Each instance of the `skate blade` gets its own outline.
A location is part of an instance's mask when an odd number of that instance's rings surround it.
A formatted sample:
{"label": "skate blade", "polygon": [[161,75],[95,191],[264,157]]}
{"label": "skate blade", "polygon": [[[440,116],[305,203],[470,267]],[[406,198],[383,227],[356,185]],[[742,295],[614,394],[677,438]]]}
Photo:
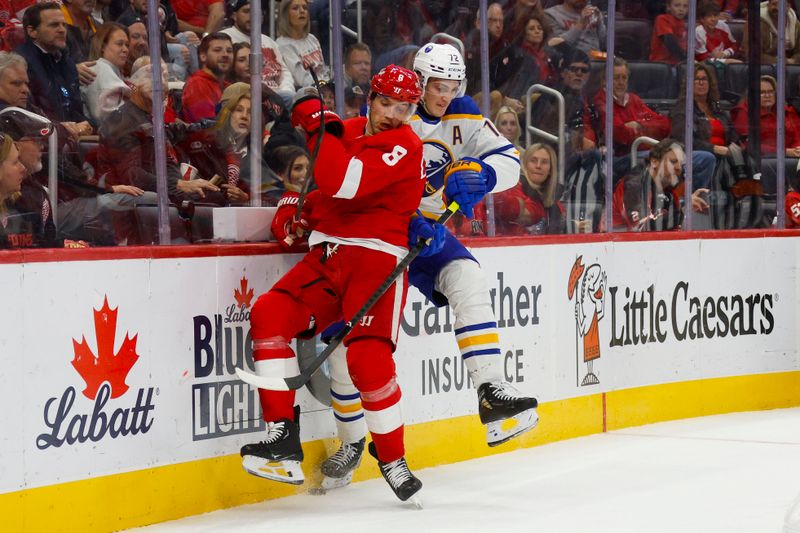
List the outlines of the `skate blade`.
{"label": "skate blade", "polygon": [[424,509],[422,500],[419,494],[419,492],[417,492],[408,499],[407,502],[413,505],[415,509],[420,510]]}
{"label": "skate blade", "polygon": [[243,457],[243,467],[249,474],[266,479],[274,481],[296,485],[300,485],[304,483],[304,475],[299,461],[269,461],[259,457],[247,455]]}
{"label": "skate blade", "polygon": [[507,419],[493,422],[487,424],[487,442],[488,446],[493,447],[500,445],[534,428],[538,423],[539,419],[535,407]]}
{"label": "skate blade", "polygon": [[354,474],[353,470],[344,476],[340,478],[336,478],[325,476],[321,484],[321,488],[325,490],[333,490],[345,487],[351,483]]}

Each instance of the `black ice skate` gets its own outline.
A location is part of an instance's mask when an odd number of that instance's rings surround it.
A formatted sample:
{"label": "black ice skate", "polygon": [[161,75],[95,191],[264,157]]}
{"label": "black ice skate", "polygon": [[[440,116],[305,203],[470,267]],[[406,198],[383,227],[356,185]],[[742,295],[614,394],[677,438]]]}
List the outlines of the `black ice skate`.
{"label": "black ice skate", "polygon": [[330,457],[323,462],[321,466],[321,471],[324,476],[322,483],[322,489],[329,490],[344,487],[351,483],[354,472],[360,464],[365,445],[365,437],[355,443],[346,443],[342,442],[338,450]]}
{"label": "black ice skate", "polygon": [[250,474],[272,480],[292,484],[299,485],[304,482],[304,475],[300,465],[303,459],[303,455],[298,424],[287,419],[282,419],[276,422],[267,423],[267,434],[266,439],[260,442],[243,446],[240,453],[243,459],[243,467]]}
{"label": "black ice skate", "polygon": [[381,473],[396,495],[401,501],[405,501],[409,500],[420,509],[422,506],[418,493],[422,486],[422,482],[411,473],[404,458],[403,457],[389,463],[381,462],[378,458],[374,443],[370,442],[368,449],[370,454],[377,459]]}
{"label": "black ice skate", "polygon": [[519,392],[508,383],[503,382],[497,383],[484,383],[478,388],[479,414],[481,422],[487,426],[487,442],[490,447],[499,445],[535,427],[538,422],[538,415],[536,411],[539,402],[534,398],[521,396]]}

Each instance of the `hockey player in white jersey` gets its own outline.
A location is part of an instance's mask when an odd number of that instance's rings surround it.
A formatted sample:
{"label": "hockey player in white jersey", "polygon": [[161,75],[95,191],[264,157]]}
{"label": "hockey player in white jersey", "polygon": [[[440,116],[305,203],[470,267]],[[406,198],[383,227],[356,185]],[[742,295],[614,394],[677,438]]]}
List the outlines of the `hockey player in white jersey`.
{"label": "hockey player in white jersey", "polygon": [[[414,59],[414,70],[419,76],[425,91],[410,125],[423,141],[427,176],[426,189],[420,205],[422,215],[435,220],[446,209],[446,199],[458,201],[465,216],[472,219],[474,206],[489,192],[499,192],[517,185],[520,171],[519,153],[481,113],[473,99],[464,95],[466,71],[462,55],[451,45],[430,43],[422,47]],[[533,428],[538,422],[537,399],[523,396],[504,380],[498,330],[485,278],[476,259],[449,231],[442,252],[428,257],[417,257],[409,268],[409,281],[437,306],[451,305],[455,316],[455,333],[463,360],[477,389],[480,421],[487,426],[488,446],[496,446]],[[366,430],[357,392],[350,381],[342,351],[338,350],[331,356],[331,377],[332,403],[341,445],[337,452],[322,463],[323,487],[332,488],[348,484],[360,461]],[[502,422],[513,417],[515,423]]]}

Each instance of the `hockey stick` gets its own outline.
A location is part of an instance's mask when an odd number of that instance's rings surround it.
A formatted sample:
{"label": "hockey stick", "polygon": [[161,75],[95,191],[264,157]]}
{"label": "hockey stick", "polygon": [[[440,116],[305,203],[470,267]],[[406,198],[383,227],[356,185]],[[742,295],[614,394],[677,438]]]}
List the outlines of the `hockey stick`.
{"label": "hockey stick", "polygon": [[317,74],[312,66],[308,64],[307,68],[312,78],[317,93],[320,106],[320,123],[319,134],[310,158],[306,179],[301,189],[296,208],[295,215],[295,221],[299,221],[307,194],[313,182],[314,171],[322,140],[325,130],[325,123],[324,102]]}
{"label": "hockey stick", "polygon": [[[331,340],[327,347],[313,360],[309,366],[298,375],[286,378],[281,378],[256,375],[240,368],[236,368],[236,374],[242,381],[258,388],[277,391],[285,391],[299,389],[309,381],[314,373],[327,359],[354,327],[369,311],[372,307],[419,254],[429,241],[421,240],[412,248],[358,311]],[[456,202],[452,202],[435,223],[444,224],[458,211],[459,206]]]}

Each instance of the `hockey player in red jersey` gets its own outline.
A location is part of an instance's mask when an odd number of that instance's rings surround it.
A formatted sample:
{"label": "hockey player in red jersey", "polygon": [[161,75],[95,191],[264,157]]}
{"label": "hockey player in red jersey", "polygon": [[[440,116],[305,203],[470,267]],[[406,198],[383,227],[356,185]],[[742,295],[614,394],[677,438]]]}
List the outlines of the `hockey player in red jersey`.
{"label": "hockey player in red jersey", "polygon": [[[309,146],[315,146],[323,113],[325,129],[314,176],[319,192],[314,202],[308,254],[256,302],[251,312],[251,331],[256,374],[284,378],[300,373],[296,357],[289,345],[291,338],[312,336],[343,316],[352,317],[408,252],[409,224],[418,206],[425,183],[425,169],[421,142],[406,123],[413,114],[422,89],[415,73],[391,64],[372,78],[368,116],[342,122],[332,111],[322,110],[319,98],[302,99],[293,107],[292,122],[307,132]],[[384,476],[399,499],[406,501],[421,488],[421,483],[409,470],[404,458],[403,421],[400,405],[401,392],[396,380],[393,355],[408,282],[404,273],[345,338],[347,369],[360,395],[367,425],[372,437],[370,452],[376,457]],[[242,447],[243,467],[253,475],[299,485],[305,480],[300,465],[303,457],[293,391],[260,391],[260,400],[268,432],[264,441]]]}

